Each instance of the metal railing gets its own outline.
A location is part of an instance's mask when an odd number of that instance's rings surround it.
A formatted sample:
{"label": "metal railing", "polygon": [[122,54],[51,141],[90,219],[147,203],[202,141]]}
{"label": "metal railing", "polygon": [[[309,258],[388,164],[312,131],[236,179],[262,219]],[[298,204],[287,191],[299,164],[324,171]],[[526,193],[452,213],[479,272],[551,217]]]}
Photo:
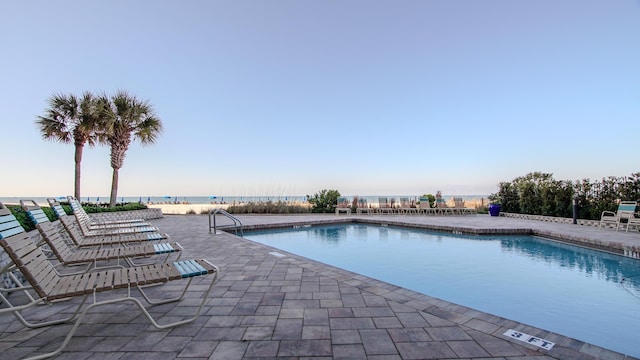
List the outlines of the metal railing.
{"label": "metal railing", "polygon": [[[236,237],[238,235],[238,231],[240,232],[240,236],[243,237],[243,226],[240,220],[224,210],[219,208],[209,210],[209,233],[212,233],[212,228],[214,234],[217,233],[217,230],[230,229],[234,229]],[[231,220],[233,222],[230,224],[217,225],[216,217],[219,214]]]}

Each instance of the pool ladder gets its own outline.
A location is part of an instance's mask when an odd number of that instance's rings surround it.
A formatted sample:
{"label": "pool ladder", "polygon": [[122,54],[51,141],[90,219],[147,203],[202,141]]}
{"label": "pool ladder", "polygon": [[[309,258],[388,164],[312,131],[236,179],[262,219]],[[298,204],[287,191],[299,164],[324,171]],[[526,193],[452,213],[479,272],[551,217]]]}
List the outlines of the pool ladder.
{"label": "pool ladder", "polygon": [[[243,226],[240,220],[235,217],[223,209],[217,208],[209,211],[209,233],[212,233],[212,228],[215,235],[218,230],[228,229],[232,229],[235,231],[235,235],[238,236],[238,230],[242,238],[243,236]],[[216,218],[218,214],[223,216],[231,220],[232,222],[231,224],[217,225]]]}

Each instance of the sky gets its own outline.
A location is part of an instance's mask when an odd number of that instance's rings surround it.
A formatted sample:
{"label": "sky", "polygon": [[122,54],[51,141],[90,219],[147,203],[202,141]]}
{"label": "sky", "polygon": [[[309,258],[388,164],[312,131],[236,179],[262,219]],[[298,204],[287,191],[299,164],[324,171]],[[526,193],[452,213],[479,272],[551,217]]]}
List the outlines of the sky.
{"label": "sky", "polygon": [[[489,194],[498,191],[498,184],[535,171],[550,173],[558,180],[597,180],[610,176],[626,176],[640,171],[640,0],[478,0],[362,1],[358,0],[188,1],[143,0],[85,1],[26,1],[3,1],[0,7],[0,141],[4,148],[0,196],[54,196],[73,193],[74,146],[43,140],[35,121],[47,109],[47,101],[52,94],[113,93],[122,89],[152,104],[165,129],[153,146],[131,145],[120,173],[118,196],[303,195],[334,188],[344,195],[416,195],[440,191],[444,194]],[[108,146],[86,147],[82,164],[82,196],[108,195],[112,182]]]}

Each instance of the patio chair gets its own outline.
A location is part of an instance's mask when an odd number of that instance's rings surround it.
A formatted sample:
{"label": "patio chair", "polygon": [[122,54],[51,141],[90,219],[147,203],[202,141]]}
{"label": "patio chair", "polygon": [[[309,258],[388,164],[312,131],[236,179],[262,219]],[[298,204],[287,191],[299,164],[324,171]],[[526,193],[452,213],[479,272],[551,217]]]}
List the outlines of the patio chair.
{"label": "patio chair", "polygon": [[437,213],[443,215],[452,214],[452,215],[456,213],[455,209],[451,208],[449,208],[446,201],[442,197],[439,192],[438,192],[435,197],[435,208],[437,209]]}
{"label": "patio chair", "polygon": [[335,212],[337,216],[340,212],[344,212],[348,215],[352,214],[351,213],[351,205],[349,202],[348,198],[344,197],[339,197],[337,200],[337,204]]}
{"label": "patio chair", "polygon": [[407,197],[400,197],[400,208],[399,206],[398,211],[399,213],[408,214],[416,214],[418,213],[418,209],[414,206],[413,202]]}
{"label": "patio chair", "polygon": [[[24,326],[35,328],[65,323],[74,322],[60,346],[51,352],[35,356],[30,359],[40,359],[54,356],[60,353],[66,346],[89,310],[96,306],[126,302],[133,302],[157,329],[165,329],[192,322],[198,318],[218,276],[220,269],[206,260],[189,260],[127,268],[104,270],[80,274],[60,275],[36,245],[30,240],[30,236],[6,207],[0,202],[0,247],[8,256],[11,262],[11,267],[22,274],[27,283],[16,282],[14,288],[0,288],[0,299],[4,305],[0,313],[12,313]],[[132,290],[137,289],[147,303],[153,305],[164,304],[181,300],[185,295],[194,278],[212,274],[209,286],[196,289],[203,292],[202,299],[193,316],[162,325],[156,321],[138,298],[132,296]],[[54,305],[57,301],[80,298],[73,313],[65,318],[36,322],[28,321],[22,311],[44,304]],[[156,300],[150,298],[142,288],[147,285],[161,284],[178,280],[185,280],[186,284],[176,297]],[[14,300],[10,293],[21,292],[32,294],[18,305],[9,300]],[[68,308],[70,304],[66,303],[63,308]],[[167,291],[174,291],[171,287]]]}
{"label": "patio chair", "polygon": [[627,221],[626,232],[628,232],[630,227],[632,227],[632,226],[636,228],[636,230],[640,231],[640,214],[638,213],[634,213],[629,217]]}
{"label": "patio chair", "polygon": [[364,198],[358,198],[356,212],[357,214],[368,213],[366,214],[371,214],[373,213],[373,209],[369,207],[369,206],[366,199]]}
{"label": "patio chair", "polygon": [[395,210],[390,203],[386,197],[379,197],[378,200],[378,214],[391,214],[395,212]]}
{"label": "patio chair", "polygon": [[67,215],[61,205],[54,199],[47,199],[55,214],[67,231],[69,235],[77,247],[91,247],[99,245],[108,245],[137,242],[157,241],[162,242],[169,239],[169,235],[165,233],[155,232],[134,233],[122,234],[104,234],[101,232],[92,232],[87,230],[82,227],[75,216]]}
{"label": "patio chair", "polygon": [[634,217],[635,212],[637,205],[637,201],[621,201],[616,212],[608,211],[603,211],[601,215],[601,219],[599,225],[600,228],[607,226],[615,226],[616,232],[621,225],[628,227],[628,221]]}
{"label": "patio chair", "polygon": [[[116,246],[96,246],[89,248],[81,248],[74,244],[68,233],[59,220],[51,222],[42,209],[32,200],[20,200],[21,205],[42,236],[43,240],[47,247],[45,253],[49,253],[59,264],[65,266],[86,264],[86,270],[99,268],[96,263],[116,260],[115,266],[138,266],[134,258],[152,257],[153,262],[166,262],[171,255],[177,255],[176,261],[180,259],[182,247],[179,243],[151,243],[147,241],[144,243],[138,242],[134,244],[117,243]],[[109,265],[105,267],[112,267],[115,265]]]}
{"label": "patio chair", "polygon": [[88,236],[83,233],[82,228],[78,223],[76,218],[72,216],[63,216],[58,218],[67,231],[69,235],[78,247],[86,247],[88,246],[122,244],[140,242],[147,242],[151,241],[156,242],[165,242],[169,240],[169,235],[165,233],[152,232],[142,233],[135,233],[119,235],[108,234],[104,235],[90,233]]}
{"label": "patio chair", "polygon": [[462,197],[453,197],[454,206],[454,210],[458,212],[458,214],[463,215],[475,213],[475,209],[465,207],[465,202]]}
{"label": "patio chair", "polygon": [[[135,233],[158,232],[158,228],[156,227],[146,225],[144,226],[126,226],[126,224],[122,224],[115,226],[90,226],[90,221],[84,212],[74,210],[73,216],[75,216],[84,236],[122,235]],[[66,213],[62,207],[56,200],[51,198],[47,199],[57,216],[59,216]]]}

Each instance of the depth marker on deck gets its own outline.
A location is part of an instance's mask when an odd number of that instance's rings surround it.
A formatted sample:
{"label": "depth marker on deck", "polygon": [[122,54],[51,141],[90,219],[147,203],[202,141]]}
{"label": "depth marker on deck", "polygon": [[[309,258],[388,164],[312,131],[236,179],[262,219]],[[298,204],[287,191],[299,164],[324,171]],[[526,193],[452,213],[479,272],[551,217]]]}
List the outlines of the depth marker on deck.
{"label": "depth marker on deck", "polygon": [[551,350],[555,343],[547,340],[543,339],[530,335],[511,329],[509,329],[502,335],[534,345],[547,350]]}
{"label": "depth marker on deck", "polygon": [[283,257],[287,256],[281,253],[277,252],[273,251],[275,252],[271,252],[268,254],[270,254],[277,257]]}

